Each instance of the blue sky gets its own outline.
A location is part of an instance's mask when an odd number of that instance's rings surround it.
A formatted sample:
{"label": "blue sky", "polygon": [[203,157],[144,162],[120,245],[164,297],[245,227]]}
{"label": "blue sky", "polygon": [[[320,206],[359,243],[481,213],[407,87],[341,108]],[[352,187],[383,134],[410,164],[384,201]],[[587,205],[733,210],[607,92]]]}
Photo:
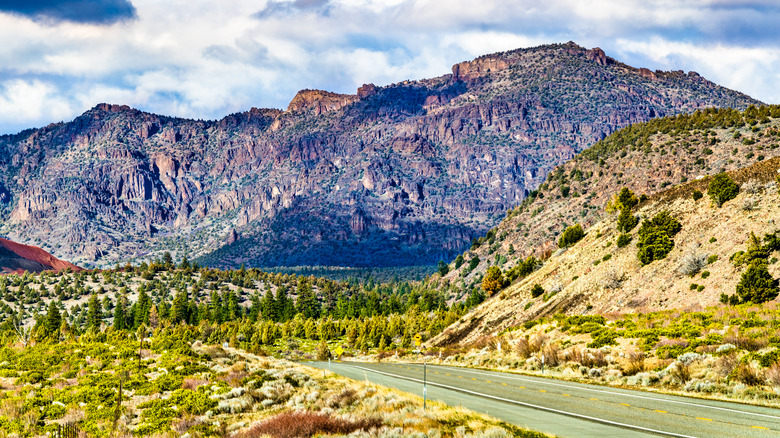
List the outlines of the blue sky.
{"label": "blue sky", "polygon": [[640,68],[694,71],[722,85],[741,91],[768,103],[780,103],[780,6],[774,1],[682,1],[480,0],[276,0],[262,1],[137,0],[9,1],[0,2],[0,135],[71,119],[100,102],[125,104],[151,112],[191,118],[212,119],[254,107],[284,108],[298,90],[311,87],[352,94],[363,83],[385,84],[446,74],[454,63],[492,52],[572,40],[585,47],[601,47],[610,56]]}

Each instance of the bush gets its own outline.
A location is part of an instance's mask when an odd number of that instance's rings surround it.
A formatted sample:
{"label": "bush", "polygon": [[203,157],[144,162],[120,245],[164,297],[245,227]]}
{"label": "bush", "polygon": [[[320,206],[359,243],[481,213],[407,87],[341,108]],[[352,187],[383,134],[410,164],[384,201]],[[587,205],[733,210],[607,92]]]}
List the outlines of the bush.
{"label": "bush", "polygon": [[666,211],[662,211],[650,220],[645,220],[639,230],[638,255],[639,260],[645,265],[650,263],[655,260],[659,260],[665,258],[675,245],[672,239],[681,229],[681,224]]}
{"label": "bush", "polygon": [[287,438],[308,437],[318,435],[328,435],[332,434],[347,435],[359,430],[366,431],[379,428],[384,424],[380,418],[361,419],[352,421],[346,419],[334,418],[324,413],[300,412],[285,412],[268,419],[247,431],[236,435],[240,438],[254,438],[269,435],[276,438]]}
{"label": "bush", "polygon": [[544,294],[545,292],[544,288],[539,284],[537,283],[536,285],[535,283],[531,290],[531,294],[533,298],[536,298]]}
{"label": "bush", "polygon": [[492,266],[488,268],[488,269],[482,281],[482,289],[491,296],[501,290],[506,284],[506,282],[501,269],[496,266]]}
{"label": "bush", "polygon": [[585,234],[583,229],[581,225],[577,224],[567,228],[563,233],[558,242],[560,248],[564,248],[569,247],[573,245],[583,238]]}
{"label": "bush", "polygon": [[626,246],[631,242],[632,238],[629,234],[620,234],[618,238],[616,244],[618,248],[622,248]]}
{"label": "bush", "polygon": [[702,192],[698,190],[694,190],[692,196],[693,200],[696,201],[697,201],[703,197],[703,196]]}
{"label": "bush", "polygon": [[768,271],[767,266],[765,261],[754,261],[742,275],[740,282],[736,285],[736,293],[742,303],[751,302],[757,304],[769,301],[777,297],[779,291],[778,286],[778,280],[774,279]]}
{"label": "bush", "polygon": [[628,208],[622,208],[618,218],[617,225],[617,229],[622,232],[626,233],[630,231],[638,224],[639,220],[638,218],[634,216]]}
{"label": "bush", "polygon": [[710,182],[708,188],[708,193],[710,197],[717,206],[720,207],[726,202],[736,197],[739,192],[739,187],[726,173],[721,173],[714,176]]}

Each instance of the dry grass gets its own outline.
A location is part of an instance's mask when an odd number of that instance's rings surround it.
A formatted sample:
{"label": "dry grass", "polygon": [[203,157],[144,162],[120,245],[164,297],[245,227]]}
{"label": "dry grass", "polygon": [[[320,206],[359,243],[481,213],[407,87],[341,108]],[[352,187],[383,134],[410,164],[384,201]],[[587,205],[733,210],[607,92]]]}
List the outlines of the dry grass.
{"label": "dry grass", "polygon": [[367,418],[356,420],[350,420],[334,417],[323,413],[301,412],[286,412],[268,419],[246,431],[236,435],[235,438],[255,438],[269,435],[275,438],[305,438],[321,434],[348,434],[360,430],[368,431],[368,430],[380,428],[384,422],[378,418]]}

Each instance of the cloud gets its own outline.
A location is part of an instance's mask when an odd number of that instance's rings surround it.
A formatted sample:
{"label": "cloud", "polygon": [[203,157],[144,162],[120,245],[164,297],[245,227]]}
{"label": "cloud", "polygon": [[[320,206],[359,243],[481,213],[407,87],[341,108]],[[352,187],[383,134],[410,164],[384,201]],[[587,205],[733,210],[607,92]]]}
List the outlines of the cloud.
{"label": "cloud", "polygon": [[56,22],[65,21],[104,25],[135,18],[136,10],[130,1],[126,0],[72,0],[68,1],[46,0],[31,1],[27,0],[12,0],[0,2],[0,11],[26,16],[35,20]]}
{"label": "cloud", "polygon": [[780,63],[780,6],[769,0],[736,1],[714,0],[669,1],[551,0],[544,2],[525,0],[311,0],[231,0],[230,5],[212,0],[89,0],[26,2],[15,0],[0,5],[0,134],[73,117],[102,101],[130,105],[146,111],[191,118],[216,118],[254,106],[284,108],[299,89],[316,88],[351,94],[363,83],[383,85],[409,79],[429,78],[449,73],[451,65],[487,53],[571,40],[586,47],[602,47],[608,55],[633,66],[670,70],[693,70],[722,85],[742,91],[771,104],[780,102],[780,92],[776,88]]}

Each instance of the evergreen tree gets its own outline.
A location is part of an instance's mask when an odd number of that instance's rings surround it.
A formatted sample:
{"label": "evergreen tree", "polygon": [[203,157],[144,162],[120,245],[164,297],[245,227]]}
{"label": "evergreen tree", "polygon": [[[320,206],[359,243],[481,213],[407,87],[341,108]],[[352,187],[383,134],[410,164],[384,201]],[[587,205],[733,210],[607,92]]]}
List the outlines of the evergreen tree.
{"label": "evergreen tree", "polygon": [[133,326],[136,329],[142,324],[149,326],[149,310],[151,309],[152,305],[151,301],[144,287],[139,287],[139,292],[138,299],[134,306],[135,307],[134,311]]}
{"label": "evergreen tree", "polygon": [[752,302],[758,304],[773,300],[778,294],[780,290],[778,287],[778,280],[774,279],[769,272],[767,266],[766,261],[760,260],[751,263],[747,270],[743,273],[740,281],[736,287],[736,293],[742,303]]}
{"label": "evergreen tree", "polygon": [[45,336],[57,339],[59,330],[62,323],[62,318],[56,303],[53,299],[49,304],[47,314],[45,320],[44,326]]}
{"label": "evergreen tree", "polygon": [[128,327],[126,324],[126,305],[124,296],[122,296],[117,298],[116,303],[114,310],[114,318],[113,325],[114,329],[119,330],[123,330]]}
{"label": "evergreen tree", "polygon": [[[260,304],[260,311],[263,320],[269,321],[273,321],[277,322],[281,321],[281,316],[279,312],[279,304],[275,298],[271,290],[269,288],[265,294]],[[281,294],[281,291],[277,291],[277,294]]]}
{"label": "evergreen tree", "polygon": [[98,330],[103,319],[101,307],[97,294],[93,293],[90,298],[88,305],[88,311],[86,321],[88,329],[93,329]]}
{"label": "evergreen tree", "polygon": [[248,316],[250,321],[255,322],[257,321],[261,313],[261,300],[258,294],[254,293],[251,298],[251,304],[249,314]]}
{"label": "evergreen tree", "polygon": [[319,302],[307,278],[301,278],[298,285],[297,312],[302,314],[306,318],[318,318],[321,310]]}

